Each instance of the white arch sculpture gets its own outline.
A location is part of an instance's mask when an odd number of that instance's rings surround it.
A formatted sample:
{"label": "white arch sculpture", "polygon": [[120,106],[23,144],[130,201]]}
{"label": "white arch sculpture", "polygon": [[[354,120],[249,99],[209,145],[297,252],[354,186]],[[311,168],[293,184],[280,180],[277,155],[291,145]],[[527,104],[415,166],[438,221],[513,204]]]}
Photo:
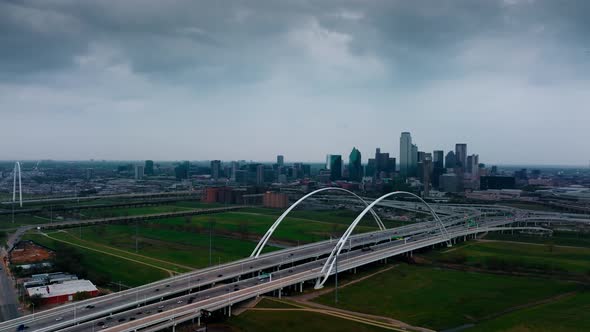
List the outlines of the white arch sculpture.
{"label": "white arch sculpture", "polygon": [[[352,195],[362,201],[368,208],[369,204],[356,194],[348,190],[342,188],[336,187],[328,187],[316,190],[304,196],[297,201],[286,210],[273,224],[266,233],[261,239],[252,253],[250,257],[256,258],[259,256],[270,237],[278,226],[287,215],[298,205],[306,199],[311,196],[317,193],[329,190],[336,191],[342,191]],[[385,230],[385,227],[378,215],[371,208],[369,210],[373,216],[380,230]],[[367,212],[367,209],[364,209],[365,213]]]}
{"label": "white arch sculpture", "polygon": [[21,167],[20,162],[17,161],[15,164],[13,174],[13,193],[12,202],[14,203],[16,200],[16,188],[17,172],[18,174],[19,193],[19,197],[20,207],[24,206],[23,205],[22,196],[22,192],[21,171]]}
{"label": "white arch sculpture", "polygon": [[327,280],[333,268],[337,258],[346,243],[346,242],[354,229],[367,212],[373,208],[377,204],[384,199],[390,196],[403,194],[412,196],[419,199],[429,210],[438,224],[441,232],[446,237],[448,245],[451,246],[450,237],[443,223],[431,206],[418,196],[412,193],[403,191],[396,191],[384,195],[375,200],[362,211],[348,228],[342,237],[341,237],[323,266],[321,272],[325,275],[318,277],[316,284],[315,289],[319,289],[323,287],[324,284]]}

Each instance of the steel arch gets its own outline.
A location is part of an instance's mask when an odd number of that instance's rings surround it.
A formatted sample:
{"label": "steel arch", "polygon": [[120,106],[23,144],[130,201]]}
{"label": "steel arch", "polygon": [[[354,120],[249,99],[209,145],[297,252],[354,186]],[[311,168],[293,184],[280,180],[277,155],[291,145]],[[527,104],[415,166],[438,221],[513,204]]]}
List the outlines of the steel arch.
{"label": "steel arch", "polygon": [[17,161],[14,166],[13,177],[13,190],[12,203],[14,204],[16,200],[16,189],[17,175],[18,177],[18,181],[19,199],[20,207],[23,207],[22,192],[21,171],[21,167],[20,162]]}
{"label": "steel arch", "polygon": [[[297,201],[286,210],[273,224],[267,231],[265,235],[261,239],[252,253],[250,257],[258,257],[272,234],[285,217],[298,205],[302,202],[309,197],[314,195],[317,193],[330,190],[336,191],[340,191],[345,192],[352,195],[362,201],[368,208],[369,204],[359,196],[353,192],[343,188],[335,187],[328,187],[316,190],[304,196]],[[380,230],[385,230],[385,227],[378,215],[371,208],[370,211],[374,218]]]}
{"label": "steel arch", "polygon": [[336,259],[340,253],[346,242],[354,229],[367,212],[373,208],[377,204],[381,201],[390,196],[403,194],[412,196],[419,199],[429,210],[438,224],[441,234],[445,236],[449,247],[451,244],[449,235],[443,223],[431,206],[420,197],[412,193],[403,191],[396,191],[384,195],[375,200],[362,211],[347,229],[334,248],[322,268],[321,273],[324,273],[323,280],[321,276],[318,279],[315,288],[318,289],[322,288],[329,276],[334,266]]}

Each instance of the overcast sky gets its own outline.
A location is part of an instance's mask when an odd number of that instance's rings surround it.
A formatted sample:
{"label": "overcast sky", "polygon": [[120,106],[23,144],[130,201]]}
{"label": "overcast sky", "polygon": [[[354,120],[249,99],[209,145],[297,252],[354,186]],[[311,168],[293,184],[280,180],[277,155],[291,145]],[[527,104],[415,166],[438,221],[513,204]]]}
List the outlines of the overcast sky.
{"label": "overcast sky", "polygon": [[398,157],[400,132],[410,131],[420,150],[451,149],[458,142],[468,143],[468,153],[479,153],[481,163],[589,164],[590,149],[590,1],[519,0],[411,1],[275,1],[182,1],[178,0],[96,1],[62,0],[16,1],[0,0],[0,159],[121,159],[192,160],[221,159],[271,160],[284,153],[286,161],[322,161],[327,153],[346,155],[355,145],[363,154],[363,163],[377,147]]}

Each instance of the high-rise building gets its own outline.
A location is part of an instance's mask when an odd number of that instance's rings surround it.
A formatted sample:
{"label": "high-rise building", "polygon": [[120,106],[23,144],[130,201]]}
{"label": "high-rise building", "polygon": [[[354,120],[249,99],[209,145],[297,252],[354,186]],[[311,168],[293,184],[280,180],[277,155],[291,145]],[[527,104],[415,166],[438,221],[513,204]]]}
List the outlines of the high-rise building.
{"label": "high-rise building", "polygon": [[432,160],[433,164],[433,168],[438,168],[443,169],[444,167],[444,151],[440,150],[434,150],[433,153],[433,158]]}
{"label": "high-rise building", "polygon": [[431,175],[433,172],[432,158],[431,154],[427,153],[426,153],[421,161],[422,167],[421,172],[422,170],[422,180],[424,187],[423,197],[424,196],[426,197],[430,195],[429,194],[431,185]]}
{"label": "high-rise building", "polygon": [[330,170],[331,164],[331,156],[333,155],[327,154],[326,157],[326,164],[325,168],[326,170]]}
{"label": "high-rise building", "polygon": [[373,158],[369,158],[367,164],[365,168],[365,176],[374,177],[376,176],[376,160]]}
{"label": "high-rise building", "polygon": [[415,176],[416,174],[418,158],[418,146],[414,144],[412,144],[411,147],[411,160],[409,168],[409,173],[411,176]]}
{"label": "high-rise building", "polygon": [[400,156],[399,160],[400,166],[400,172],[402,176],[408,176],[410,171],[412,158],[412,140],[410,132],[402,132],[400,139]]}
{"label": "high-rise building", "polygon": [[456,157],[454,152],[453,151],[449,151],[445,157],[445,163],[444,167],[447,169],[451,169],[455,168],[456,164]]}
{"label": "high-rise building", "polygon": [[261,164],[260,164],[256,166],[256,184],[259,185],[263,185],[265,180],[265,166]]}
{"label": "high-rise building", "polygon": [[377,148],[375,153],[374,164],[375,167],[373,176],[376,178],[388,177],[391,173],[395,172],[395,158],[390,158],[388,153],[381,153],[380,148]]}
{"label": "high-rise building", "polygon": [[283,166],[284,164],[284,156],[282,155],[277,155],[277,163],[279,166]]}
{"label": "high-rise building", "polygon": [[342,177],[342,159],[341,155],[330,155],[330,169],[329,167],[330,173],[330,179],[331,181],[340,180]]}
{"label": "high-rise building", "polygon": [[474,154],[467,157],[467,159],[466,172],[470,174],[472,179],[477,179],[479,175],[479,156],[476,154]]}
{"label": "high-rise building", "polygon": [[360,151],[354,147],[349,156],[349,164],[348,166],[349,178],[351,181],[355,181],[360,182],[362,178],[363,174],[363,170],[362,166],[361,155]]}
{"label": "high-rise building", "polygon": [[433,188],[438,188],[439,186],[439,180],[441,175],[444,174],[444,151],[440,150],[434,150],[433,153],[433,158],[432,165],[433,163],[432,180],[431,178]]}
{"label": "high-rise building", "polygon": [[238,175],[237,175],[239,168],[239,164],[237,161],[233,161],[231,164],[231,179],[232,181],[236,181]]}
{"label": "high-rise building", "polygon": [[154,162],[151,160],[146,160],[145,163],[145,174],[148,175],[153,175],[154,173]]}
{"label": "high-rise building", "polygon": [[216,180],[219,179],[221,171],[221,161],[219,160],[214,160],[212,161],[211,162],[211,167],[210,165],[211,171],[211,177]]}
{"label": "high-rise building", "polygon": [[178,180],[187,179],[189,178],[190,168],[190,162],[188,161],[184,161],[176,166],[174,170],[175,171],[175,175]]}
{"label": "high-rise building", "polygon": [[455,149],[455,151],[456,167],[464,171],[465,171],[467,164],[467,144],[461,143],[457,143]]}
{"label": "high-rise building", "polygon": [[136,165],[135,168],[135,179],[138,180],[143,178],[144,174],[144,166],[142,165]]}

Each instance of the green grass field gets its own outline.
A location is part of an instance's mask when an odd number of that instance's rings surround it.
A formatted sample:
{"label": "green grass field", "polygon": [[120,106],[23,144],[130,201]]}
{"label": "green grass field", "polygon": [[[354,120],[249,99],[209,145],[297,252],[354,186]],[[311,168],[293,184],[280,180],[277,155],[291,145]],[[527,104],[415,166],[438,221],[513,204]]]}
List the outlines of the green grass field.
{"label": "green grass field", "polygon": [[[209,266],[209,236],[208,232],[196,234],[180,229],[137,227],[139,254],[150,257],[196,268],[202,268]],[[135,225],[102,225],[82,228],[82,240],[97,244],[116,248],[135,254]],[[249,256],[256,245],[253,241],[234,239],[221,236],[212,235],[212,264],[217,264],[235,260]],[[78,238],[78,229],[72,229],[67,231]],[[266,251],[277,250],[269,245]]]}
{"label": "green grass field", "polygon": [[550,244],[566,246],[574,246],[590,248],[590,234],[586,233],[572,232],[554,232],[552,237],[544,237],[520,234],[518,233],[512,234],[496,232],[491,232],[486,235],[485,239],[493,240],[512,241],[530,243]]}
{"label": "green grass field", "polygon": [[296,308],[296,307],[285,302],[281,301],[276,301],[272,299],[266,298],[261,299],[256,305],[256,308]]}
{"label": "green grass field", "polygon": [[381,328],[352,321],[318,313],[301,311],[247,311],[238,316],[231,317],[226,323],[231,327],[233,331],[242,331],[273,332],[277,331],[286,332],[309,332],[313,331],[336,332],[367,332],[388,331]]}
{"label": "green grass field", "polygon": [[573,295],[552,303],[544,304],[510,313],[491,320],[480,323],[465,331],[482,332],[502,331],[519,332],[558,332],[581,331],[590,331],[590,292],[586,291]]}
{"label": "green grass field", "polygon": [[21,226],[26,225],[30,225],[48,223],[50,222],[50,220],[30,215],[14,215],[14,224],[12,221],[12,215],[2,215],[0,218],[0,229],[15,229]]}
{"label": "green grass field", "polygon": [[[108,276],[112,282],[120,282],[129,286],[137,286],[168,277],[168,273],[162,270],[126,260],[77,247],[70,247],[82,254],[83,259],[79,262],[82,268],[95,274]],[[38,234],[27,234],[22,238],[25,240],[32,240],[51,249],[56,249],[61,243]]]}
{"label": "green grass field", "polygon": [[[501,311],[511,307],[546,298],[574,290],[580,287],[574,283],[477,273],[470,273],[424,267],[410,266],[403,264],[397,267],[350,286],[340,289],[338,307],[359,312],[387,316],[420,326],[436,329],[446,329],[462,325]],[[328,293],[316,299],[318,303],[334,306],[334,293]]]}
{"label": "green grass field", "polygon": [[549,271],[583,274],[590,273],[590,248],[579,248],[508,242],[470,242],[457,246],[453,251],[439,251],[431,252],[428,256],[436,260],[440,260],[444,261],[450,258],[461,256],[465,257],[465,263],[474,266],[492,268],[498,268],[505,265],[506,269],[515,270],[537,269]]}
{"label": "green grass field", "polygon": [[160,205],[158,206],[149,206],[126,208],[95,209],[83,210],[77,215],[81,217],[80,219],[89,219],[109,217],[129,216],[138,215],[153,214],[171,212],[177,212],[189,210],[193,208],[187,207],[183,207],[172,205]]}
{"label": "green grass field", "polygon": [[[235,233],[240,233],[244,231],[261,237],[276,220],[276,216],[251,212],[233,211],[229,212],[206,215],[193,216],[189,218],[171,218],[163,219],[157,222],[164,224],[173,225],[195,226],[204,229],[208,229],[210,221],[214,221],[216,228],[224,232]],[[276,230],[271,239],[279,240],[289,242],[295,244],[298,242],[303,243],[314,242],[328,239],[332,235],[342,234],[349,225],[345,223],[325,222],[320,219],[304,219],[291,217],[287,217]],[[374,224],[365,222],[357,227],[356,232],[364,232],[378,229]]]}

